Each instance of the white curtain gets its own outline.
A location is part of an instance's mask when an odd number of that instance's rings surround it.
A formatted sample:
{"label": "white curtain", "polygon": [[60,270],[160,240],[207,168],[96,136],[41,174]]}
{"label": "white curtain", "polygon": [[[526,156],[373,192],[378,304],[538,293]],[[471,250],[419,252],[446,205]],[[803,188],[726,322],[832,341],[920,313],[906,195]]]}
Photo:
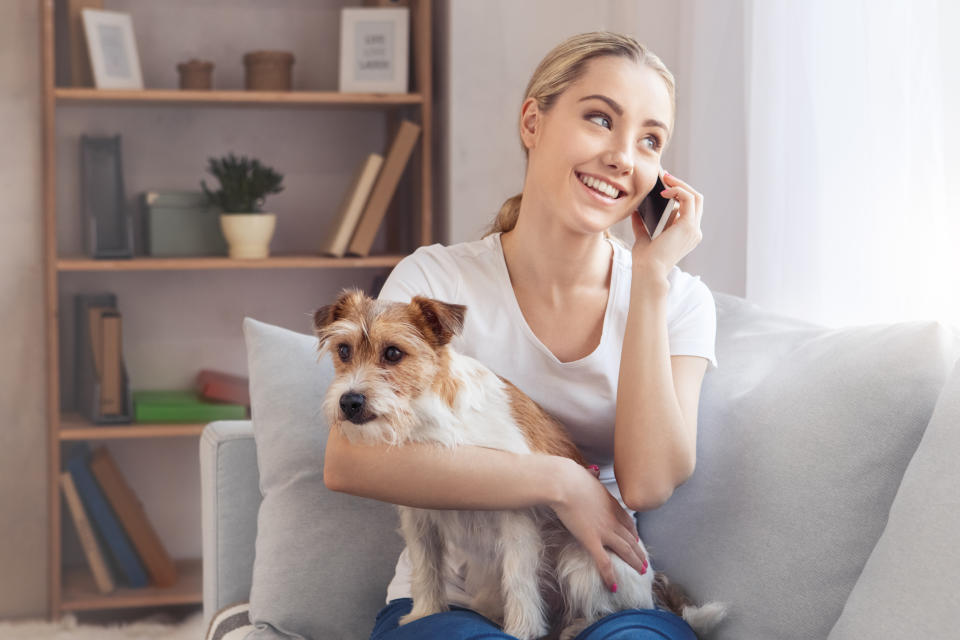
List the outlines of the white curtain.
{"label": "white curtain", "polygon": [[748,207],[746,297],[764,307],[831,326],[928,319],[960,325],[960,177],[957,85],[960,30],[958,2],[927,0],[755,0],[746,4],[748,141]]}

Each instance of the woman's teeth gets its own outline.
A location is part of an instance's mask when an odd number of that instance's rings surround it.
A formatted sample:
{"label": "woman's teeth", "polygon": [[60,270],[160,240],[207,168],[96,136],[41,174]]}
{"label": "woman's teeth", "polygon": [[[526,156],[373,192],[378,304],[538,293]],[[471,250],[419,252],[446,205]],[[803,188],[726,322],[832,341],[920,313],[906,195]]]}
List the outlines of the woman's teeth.
{"label": "woman's teeth", "polygon": [[619,197],[620,191],[611,185],[605,182],[589,176],[579,175],[580,180],[589,187],[611,198],[615,199]]}

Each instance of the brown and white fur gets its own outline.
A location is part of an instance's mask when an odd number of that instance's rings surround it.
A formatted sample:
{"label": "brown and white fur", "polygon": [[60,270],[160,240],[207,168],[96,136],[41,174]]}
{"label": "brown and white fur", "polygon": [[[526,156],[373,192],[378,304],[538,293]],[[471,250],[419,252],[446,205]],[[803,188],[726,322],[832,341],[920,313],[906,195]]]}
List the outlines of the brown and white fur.
{"label": "brown and white fur", "polygon": [[[335,302],[316,311],[314,322],[320,350],[329,349],[336,373],[322,404],[329,424],[353,442],[400,445],[409,442],[433,443],[447,447],[474,445],[522,453],[537,452],[565,456],[586,464],[563,427],[516,387],[478,361],[453,350],[449,342],[462,329],[466,307],[417,296],[407,304],[370,299],[359,290],[344,290]],[[402,532],[411,557],[413,608],[400,625],[448,609],[444,585],[444,550],[448,541],[467,551],[470,558],[490,558],[489,562],[470,564],[466,573],[467,591],[476,595],[475,610],[502,625],[505,632],[523,640],[545,637],[552,631],[551,620],[561,617],[562,638],[570,638],[597,619],[623,609],[665,607],[684,617],[698,633],[705,633],[724,617],[724,606],[713,603],[698,608],[669,583],[663,573],[641,575],[610,551],[616,571],[618,590],[612,594],[603,583],[592,558],[547,507],[500,511],[432,510],[398,506]],[[563,603],[550,602],[559,595]]]}

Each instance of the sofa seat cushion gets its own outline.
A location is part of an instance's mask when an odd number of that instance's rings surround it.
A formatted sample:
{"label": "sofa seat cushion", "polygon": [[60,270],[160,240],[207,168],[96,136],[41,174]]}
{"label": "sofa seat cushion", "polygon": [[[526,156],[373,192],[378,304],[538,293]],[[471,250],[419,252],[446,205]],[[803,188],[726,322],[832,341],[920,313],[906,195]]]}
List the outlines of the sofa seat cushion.
{"label": "sofa seat cushion", "polygon": [[257,532],[250,598],[250,619],[257,629],[252,638],[305,638],[331,640],[351,640],[368,637],[378,611],[384,606],[386,588],[403,545],[394,506],[327,490],[323,482],[323,466],[328,427],[321,409],[323,396],[334,374],[329,356],[318,359],[316,338],[246,318],[244,324],[251,392],[251,410],[262,498],[257,519]]}
{"label": "sofa seat cushion", "polygon": [[831,329],[765,311],[739,297],[715,293],[718,306],[717,356],[721,366],[705,376],[700,401],[697,466],[694,475],[660,508],[640,515],[640,528],[654,564],[698,599],[729,602],[731,613],[712,638],[735,640],[807,640],[827,637],[887,521],[887,515],[904,472],[922,438],[948,371],[960,353],[959,332],[937,322],[912,322]]}

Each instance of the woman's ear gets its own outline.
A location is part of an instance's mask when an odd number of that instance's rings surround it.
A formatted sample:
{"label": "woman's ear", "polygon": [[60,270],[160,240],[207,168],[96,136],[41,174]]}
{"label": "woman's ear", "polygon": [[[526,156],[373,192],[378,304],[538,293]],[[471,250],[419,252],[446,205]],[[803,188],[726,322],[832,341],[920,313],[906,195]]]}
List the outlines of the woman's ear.
{"label": "woman's ear", "polygon": [[541,114],[536,98],[530,97],[525,100],[521,108],[520,129],[520,133],[523,144],[528,150],[534,147],[539,136],[539,132],[541,127]]}

